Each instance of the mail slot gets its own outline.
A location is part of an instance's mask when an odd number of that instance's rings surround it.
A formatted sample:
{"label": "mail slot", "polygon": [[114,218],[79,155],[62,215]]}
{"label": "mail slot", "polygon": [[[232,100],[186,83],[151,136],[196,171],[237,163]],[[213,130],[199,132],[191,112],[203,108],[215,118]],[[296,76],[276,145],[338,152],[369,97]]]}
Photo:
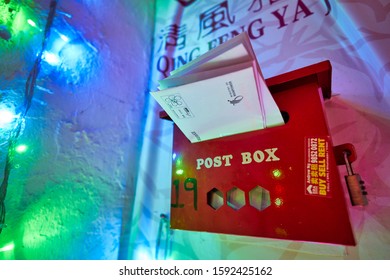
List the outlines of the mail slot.
{"label": "mail slot", "polygon": [[281,239],[317,242],[348,245],[356,245],[349,217],[345,194],[345,188],[341,181],[334,153],[333,144],[327,123],[322,99],[331,98],[331,65],[329,61],[325,61],[267,79],[266,82],[285,120],[285,125],[195,143],[191,143],[174,124],[170,227],[175,229]]}

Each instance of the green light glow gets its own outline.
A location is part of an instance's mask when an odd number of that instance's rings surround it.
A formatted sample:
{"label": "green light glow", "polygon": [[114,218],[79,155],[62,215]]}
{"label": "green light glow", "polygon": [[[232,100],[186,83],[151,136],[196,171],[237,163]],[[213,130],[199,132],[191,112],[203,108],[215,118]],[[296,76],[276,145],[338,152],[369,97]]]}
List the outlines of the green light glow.
{"label": "green light glow", "polygon": [[[63,173],[60,177],[56,177],[61,182],[49,182],[44,184],[45,190],[39,195],[39,199],[23,208],[23,214],[20,219],[18,236],[22,236],[15,243],[16,248],[22,245],[25,259],[37,259],[47,258],[48,253],[51,259],[58,259],[64,256],[72,256],[76,259],[82,256],[82,248],[78,249],[74,246],[82,240],[87,244],[92,240],[89,232],[93,233],[98,231],[100,221],[98,221],[100,208],[103,204],[103,200],[96,189],[89,189],[85,187],[84,182],[75,182],[79,176],[84,176],[77,172],[72,173]],[[103,242],[95,245],[100,249],[95,248],[96,252],[95,258],[101,258],[107,247],[107,251],[111,250],[111,246]],[[98,178],[93,177],[88,183],[92,185],[101,185],[102,181]],[[111,233],[110,229],[107,233],[101,233],[101,240],[105,240]],[[47,248],[56,248],[60,245],[62,250],[53,250],[49,253]],[[66,242],[66,246],[61,246],[64,239]]]}
{"label": "green light glow", "polygon": [[27,25],[26,26],[27,19],[26,14],[24,10],[25,9],[20,9],[20,11],[16,14],[14,19],[13,22],[12,27],[15,34],[16,34],[24,30]]}
{"label": "green light glow", "polygon": [[184,172],[184,170],[182,169],[178,169],[176,172],[177,175],[182,175]]}
{"label": "green light glow", "polygon": [[278,197],[279,198],[276,198],[274,202],[277,207],[278,207],[282,206],[284,202],[283,203],[283,199]]}
{"label": "green light glow", "polygon": [[23,5],[20,1],[11,1],[7,3],[3,1],[0,1],[0,25],[11,34],[11,38],[19,43],[36,35],[42,31],[39,27],[36,12],[32,8],[27,5]]}
{"label": "green light glow", "polygon": [[15,150],[16,152],[21,154],[22,153],[26,152],[28,150],[28,146],[23,144],[19,145],[15,148]]}
{"label": "green light glow", "polygon": [[[11,23],[14,17],[17,12],[15,8],[17,8],[17,6],[16,5],[6,4],[4,2],[0,2],[0,23],[3,24],[7,25]],[[14,6],[16,7],[13,7]]]}
{"label": "green light glow", "polygon": [[[19,6],[18,5],[17,10],[14,11],[12,18],[9,18],[8,25],[13,28],[12,29],[14,35],[18,35],[20,32],[24,32],[21,34],[25,34],[31,37],[41,30],[37,27],[36,20],[34,20],[34,12],[28,7],[23,6]],[[35,28],[30,28],[33,27]]]}
{"label": "green light glow", "polygon": [[0,247],[0,252],[4,252],[13,250],[14,248],[14,243],[10,243],[6,245],[1,248]]}
{"label": "green light glow", "polygon": [[30,18],[29,20],[28,18],[27,23],[34,27],[37,27],[36,23],[32,20]]}
{"label": "green light glow", "polygon": [[272,172],[274,178],[280,178],[282,175],[282,171],[279,169],[274,169]]}

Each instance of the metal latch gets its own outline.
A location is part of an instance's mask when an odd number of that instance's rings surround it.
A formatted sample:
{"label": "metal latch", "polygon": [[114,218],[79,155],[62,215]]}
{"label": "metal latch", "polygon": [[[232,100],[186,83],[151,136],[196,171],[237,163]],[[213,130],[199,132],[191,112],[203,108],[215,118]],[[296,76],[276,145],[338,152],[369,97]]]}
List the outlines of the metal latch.
{"label": "metal latch", "polygon": [[359,174],[355,173],[352,167],[352,163],[356,158],[356,153],[353,144],[345,144],[343,145],[335,146],[334,148],[336,159],[337,164],[340,165],[345,164],[347,170],[347,174],[345,177],[345,179],[349,194],[352,206],[364,206],[368,204],[367,198],[366,196],[367,194],[364,182]]}

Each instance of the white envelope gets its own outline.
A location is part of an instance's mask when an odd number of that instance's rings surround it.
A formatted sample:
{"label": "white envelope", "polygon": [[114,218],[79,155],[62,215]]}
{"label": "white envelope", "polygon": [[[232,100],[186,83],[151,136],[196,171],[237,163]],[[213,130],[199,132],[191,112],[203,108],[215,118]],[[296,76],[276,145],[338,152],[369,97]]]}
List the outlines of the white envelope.
{"label": "white envelope", "polygon": [[150,92],[151,94],[191,142],[197,142],[255,130],[284,124],[281,114],[265,82],[246,33],[243,33],[172,72],[172,76],[160,81],[159,91]]}

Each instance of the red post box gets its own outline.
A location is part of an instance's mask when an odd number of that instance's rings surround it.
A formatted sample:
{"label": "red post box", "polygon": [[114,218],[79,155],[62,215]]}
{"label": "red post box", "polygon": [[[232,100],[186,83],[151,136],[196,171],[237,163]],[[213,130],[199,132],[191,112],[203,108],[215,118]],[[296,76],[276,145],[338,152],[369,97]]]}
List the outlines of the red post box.
{"label": "red post box", "polygon": [[268,79],[266,82],[286,121],[285,125],[220,138],[192,144],[176,126],[174,126],[173,146],[172,189],[170,221],[172,229],[199,231],[239,235],[351,245],[356,245],[349,218],[344,189],[340,177],[323,106],[323,98],[331,98],[331,66],[328,60]]}

